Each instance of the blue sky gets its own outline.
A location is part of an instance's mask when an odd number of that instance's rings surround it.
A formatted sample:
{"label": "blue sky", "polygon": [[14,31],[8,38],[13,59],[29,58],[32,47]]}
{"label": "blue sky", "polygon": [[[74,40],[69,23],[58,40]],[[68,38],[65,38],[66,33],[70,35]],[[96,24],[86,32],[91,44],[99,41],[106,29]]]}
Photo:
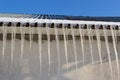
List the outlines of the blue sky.
{"label": "blue sky", "polygon": [[3,13],[27,13],[32,14],[30,13],[41,14],[54,14],[67,15],[71,15],[88,16],[120,16],[120,0],[0,0],[0,12]]}

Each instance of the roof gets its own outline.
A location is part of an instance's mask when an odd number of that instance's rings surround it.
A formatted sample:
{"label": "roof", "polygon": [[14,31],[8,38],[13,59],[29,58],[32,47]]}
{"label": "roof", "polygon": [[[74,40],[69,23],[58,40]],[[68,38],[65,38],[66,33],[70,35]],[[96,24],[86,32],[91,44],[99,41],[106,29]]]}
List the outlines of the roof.
{"label": "roof", "polygon": [[[44,15],[40,14],[42,15],[32,14],[0,14],[0,26],[5,26],[7,28],[8,32],[12,32],[11,31],[10,27],[14,25],[16,27],[18,27],[16,32],[18,33],[22,33],[20,32],[21,30],[20,26],[25,27],[26,29],[25,33],[29,33],[29,27],[32,27],[34,30],[34,34],[37,34],[36,27],[41,27],[42,30],[45,35],[46,33],[46,27],[49,27],[50,28],[50,32],[52,32],[49,34],[54,34],[54,27],[57,27],[59,31],[58,32],[61,36],[62,32],[62,29],[60,28],[64,27],[67,28],[70,32],[67,33],[71,34],[70,28],[72,27],[75,28],[76,31],[75,32],[76,35],[79,35],[79,28],[84,29],[83,33],[84,31],[86,34],[87,36],[87,33],[86,33],[88,28],[89,28],[93,29],[93,33],[92,34],[94,33],[96,36],[95,31],[96,27],[97,28],[101,30],[102,29],[106,28],[107,29],[109,33],[111,33],[110,30],[112,26],[114,30],[119,30],[120,28],[120,17],[92,17],[72,16],[56,15]],[[99,34],[103,35],[103,31]],[[2,32],[2,27],[0,27],[1,29]],[[118,32],[119,34],[119,31]],[[111,34],[110,35],[111,37]]]}
{"label": "roof", "polygon": [[89,21],[102,21],[115,22],[120,22],[120,17],[97,17],[83,16],[73,16],[59,15],[54,15],[40,14],[2,14],[1,12],[0,17],[4,17],[15,18],[27,18],[40,19],[52,19],[65,20],[76,20]]}

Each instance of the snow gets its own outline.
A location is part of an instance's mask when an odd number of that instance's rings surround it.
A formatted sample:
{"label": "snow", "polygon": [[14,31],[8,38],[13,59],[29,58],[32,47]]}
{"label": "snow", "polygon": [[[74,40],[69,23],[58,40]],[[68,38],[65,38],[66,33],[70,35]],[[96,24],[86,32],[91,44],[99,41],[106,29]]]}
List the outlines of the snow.
{"label": "snow", "polygon": [[89,24],[102,25],[120,25],[120,22],[112,22],[98,21],[84,21],[80,20],[82,21],[76,20],[64,20],[50,19],[42,19],[28,18],[16,18],[4,17],[0,17],[0,23],[1,21],[4,22],[19,22],[23,23],[27,22],[34,23],[36,22],[41,23],[56,23],[69,24]]}

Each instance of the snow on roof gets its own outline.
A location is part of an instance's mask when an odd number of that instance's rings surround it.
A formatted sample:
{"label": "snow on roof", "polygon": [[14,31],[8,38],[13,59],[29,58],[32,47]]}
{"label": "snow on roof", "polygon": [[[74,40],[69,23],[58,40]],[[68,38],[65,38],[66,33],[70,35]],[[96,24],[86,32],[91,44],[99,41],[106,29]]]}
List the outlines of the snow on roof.
{"label": "snow on roof", "polygon": [[55,23],[70,24],[87,24],[102,25],[120,25],[120,17],[90,17],[76,16],[72,16],[56,15],[44,15],[40,14],[42,15],[38,14],[0,14],[0,22],[16,22],[27,23],[25,22],[33,23],[37,22],[38,23]]}

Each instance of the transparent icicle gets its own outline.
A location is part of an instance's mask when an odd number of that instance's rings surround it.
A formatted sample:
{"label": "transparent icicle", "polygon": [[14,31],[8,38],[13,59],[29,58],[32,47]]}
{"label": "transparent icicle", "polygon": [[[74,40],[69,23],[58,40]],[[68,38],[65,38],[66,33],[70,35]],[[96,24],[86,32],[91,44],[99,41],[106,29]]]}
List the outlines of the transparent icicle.
{"label": "transparent icicle", "polygon": [[5,55],[5,51],[6,43],[7,31],[5,25],[2,26],[3,34],[3,41],[2,54],[2,63],[3,65]]}
{"label": "transparent icicle", "polygon": [[83,26],[79,26],[80,39],[81,43],[82,52],[83,62],[83,66],[85,61],[84,47],[84,40],[83,42],[84,31],[81,30],[81,27]]}
{"label": "transparent icicle", "polygon": [[[102,61],[103,63],[102,58],[101,46],[100,33],[100,28],[99,30],[100,25],[95,25],[95,30],[97,43],[98,52],[100,65],[100,69],[101,79],[105,78],[104,77],[103,70],[103,65]],[[102,29],[102,31],[103,31],[103,30]]]}
{"label": "transparent icicle", "polygon": [[77,56],[76,45],[75,34],[74,30],[71,24],[71,29],[73,41],[73,46],[75,59],[76,71],[76,80],[78,80],[77,72],[78,68],[78,60]]}
{"label": "transparent icicle", "polygon": [[[117,30],[113,30],[115,42],[115,44],[117,44]],[[115,27],[117,26],[112,26]],[[116,47],[117,47],[118,46],[116,46]]]}
{"label": "transparent icicle", "polygon": [[55,34],[56,42],[57,50],[58,62],[58,77],[60,73],[60,52],[59,47],[59,43],[58,34],[57,27],[56,24],[54,30],[55,28]]}
{"label": "transparent icicle", "polygon": [[41,77],[41,72],[42,68],[41,70],[42,66],[42,56],[41,51],[42,53],[42,46],[41,48],[42,42],[42,29],[41,31],[40,26],[38,26],[38,37],[39,49],[39,60],[40,72],[40,79]]}
{"label": "transparent icicle", "polygon": [[92,43],[92,38],[91,40],[92,34],[91,27],[88,27],[87,29],[88,31],[89,43],[90,50],[91,56],[92,68],[94,65],[93,53],[92,46],[93,48]]}
{"label": "transparent icicle", "polygon": [[47,35],[48,45],[48,58],[49,70],[48,75],[50,75],[50,70],[51,66],[50,68],[51,64],[51,59],[50,46],[50,38],[49,27],[47,23],[46,28]]}
{"label": "transparent icicle", "polygon": [[65,55],[67,68],[67,73],[68,71],[68,54],[67,47],[66,34],[65,27],[66,26],[62,25],[63,32],[64,40],[65,51]]}
{"label": "transparent icicle", "polygon": [[100,61],[101,75],[103,71],[103,66],[102,61],[103,63],[102,58],[101,47],[100,34],[99,29],[96,27],[100,27],[96,25],[95,27],[96,35],[97,42],[98,52],[99,57]]}
{"label": "transparent icicle", "polygon": [[105,28],[105,26],[103,26],[104,34],[106,47],[107,50],[109,63],[111,76],[111,80],[113,80],[113,73],[111,61],[110,49],[109,48],[108,37],[106,32],[107,32]]}
{"label": "transparent icicle", "polygon": [[23,28],[21,24],[20,26],[21,38],[21,50],[20,61],[22,62],[23,55],[24,45],[24,29],[23,31],[24,27]]}
{"label": "transparent icicle", "polygon": [[120,77],[119,70],[119,64],[118,53],[116,48],[115,35],[113,30],[113,26],[110,27],[111,30],[113,42],[113,44],[115,55],[117,67],[118,75],[118,80],[119,80],[119,75]]}
{"label": "transparent icicle", "polygon": [[16,30],[16,26],[12,25],[14,26],[11,26],[11,64],[9,65],[12,65],[13,61],[14,54],[15,44],[15,40]]}
{"label": "transparent icicle", "polygon": [[32,28],[33,27],[29,26],[29,34],[30,46],[30,51],[31,53],[32,41]]}
{"label": "transparent icicle", "polygon": [[[11,54],[10,58],[11,56],[10,60],[11,58],[10,63],[9,75],[11,75],[11,73],[13,65],[14,54],[15,44],[15,40],[16,32],[16,28],[15,24],[11,26]],[[8,77],[10,78],[12,77]],[[10,80],[11,80],[12,79],[10,79]]]}

